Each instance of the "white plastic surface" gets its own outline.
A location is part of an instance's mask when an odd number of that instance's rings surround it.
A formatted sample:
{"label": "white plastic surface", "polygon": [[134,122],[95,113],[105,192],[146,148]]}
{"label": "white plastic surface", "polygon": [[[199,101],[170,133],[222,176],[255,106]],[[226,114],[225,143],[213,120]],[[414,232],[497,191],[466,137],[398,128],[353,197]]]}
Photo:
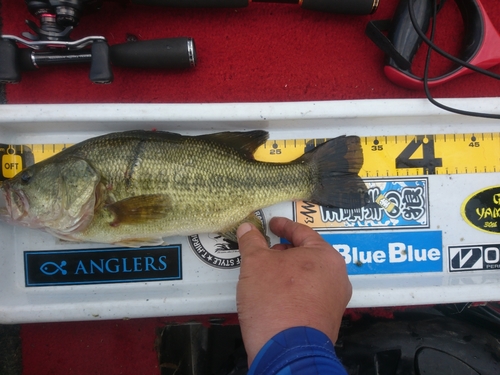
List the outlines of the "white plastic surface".
{"label": "white plastic surface", "polygon": [[[499,132],[498,121],[454,115],[436,108],[425,100],[364,100],[287,103],[195,104],[95,104],[73,105],[0,105],[0,143],[9,144],[54,143],[75,143],[94,136],[110,132],[141,128],[173,131],[185,134],[196,134],[218,131],[264,129],[270,132],[270,139],[329,138],[345,134],[365,136]],[[182,244],[183,279],[178,281],[63,286],[25,287],[24,251],[103,247],[99,245],[62,243],[46,233],[0,223],[0,323],[84,320],[231,313],[236,311],[235,290],[239,269],[220,269],[209,266],[198,258],[185,238],[173,238],[168,242]],[[349,307],[393,306],[473,301],[500,300],[500,270],[460,272],[448,273],[447,245],[500,244],[500,235],[482,232],[465,223],[459,213],[460,205],[471,194],[486,187],[500,184],[500,173],[470,174],[429,176],[430,226],[426,230],[442,232],[443,249],[443,272],[368,275],[351,276],[354,292]],[[442,100],[447,104],[470,110],[499,113],[499,98]],[[265,220],[277,215],[292,216],[292,206],[289,202],[264,209]]]}

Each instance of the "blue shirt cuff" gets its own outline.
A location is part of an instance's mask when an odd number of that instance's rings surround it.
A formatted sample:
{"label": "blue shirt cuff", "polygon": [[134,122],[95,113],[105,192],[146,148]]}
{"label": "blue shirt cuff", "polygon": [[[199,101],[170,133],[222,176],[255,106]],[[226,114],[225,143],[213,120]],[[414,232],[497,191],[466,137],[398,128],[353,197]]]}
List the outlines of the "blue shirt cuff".
{"label": "blue shirt cuff", "polygon": [[285,330],[277,334],[266,343],[256,356],[249,370],[248,375],[296,375],[303,374],[314,375],[318,374],[343,375],[347,375],[346,371],[338,359],[335,352],[333,343],[325,334],[318,330],[308,327],[293,327]]}

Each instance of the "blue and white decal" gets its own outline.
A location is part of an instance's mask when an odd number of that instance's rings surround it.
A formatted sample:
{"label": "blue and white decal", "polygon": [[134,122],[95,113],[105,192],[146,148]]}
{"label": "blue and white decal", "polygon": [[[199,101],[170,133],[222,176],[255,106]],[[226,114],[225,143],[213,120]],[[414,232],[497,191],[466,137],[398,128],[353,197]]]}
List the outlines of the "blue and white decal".
{"label": "blue and white decal", "polygon": [[368,203],[362,208],[336,208],[319,206],[310,202],[294,202],[294,221],[307,225],[316,230],[330,231],[335,230],[377,230],[390,228],[392,229],[429,228],[429,214],[428,179],[424,177],[416,178],[398,178],[364,179],[368,189]]}
{"label": "blue and white decal", "polygon": [[322,234],[323,238],[335,248],[345,258],[349,275],[376,274],[414,273],[429,272],[443,272],[442,231],[421,231],[419,232],[405,232],[349,234]]}

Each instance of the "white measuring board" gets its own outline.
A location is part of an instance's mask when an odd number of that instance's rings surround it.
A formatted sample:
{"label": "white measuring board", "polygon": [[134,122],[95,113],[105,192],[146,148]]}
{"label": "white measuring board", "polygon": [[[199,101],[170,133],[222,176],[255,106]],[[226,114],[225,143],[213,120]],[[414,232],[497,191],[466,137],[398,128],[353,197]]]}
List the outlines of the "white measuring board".
{"label": "white measuring board", "polygon": [[[359,210],[328,209],[303,202],[286,202],[257,212],[265,224],[274,216],[286,216],[314,228],[345,257],[353,289],[350,308],[500,300],[500,172],[500,128],[498,121],[454,115],[435,108],[425,100],[361,100],[288,103],[162,104],[5,105],[0,107],[0,154],[2,158],[2,178],[10,178],[25,165],[41,160],[69,145],[97,135],[132,129],[157,129],[192,135],[219,131],[268,130],[271,139],[256,152],[255,158],[271,162],[291,160],[326,139],[342,135],[361,136],[365,162],[360,173],[369,188],[370,204]],[[238,250],[214,234],[170,238],[166,248],[126,249],[100,245],[63,242],[44,232],[0,223],[0,323],[83,320],[232,313],[236,311],[235,296],[239,257]],[[500,113],[497,98],[443,100],[449,105],[471,110]],[[274,243],[280,239],[270,236]]]}

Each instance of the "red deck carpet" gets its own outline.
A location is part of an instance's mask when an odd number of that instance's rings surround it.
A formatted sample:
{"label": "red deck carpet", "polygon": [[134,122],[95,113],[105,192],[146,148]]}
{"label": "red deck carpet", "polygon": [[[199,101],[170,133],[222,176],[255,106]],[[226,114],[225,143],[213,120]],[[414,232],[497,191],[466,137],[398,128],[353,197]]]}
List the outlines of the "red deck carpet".
{"label": "red deck carpet", "polygon": [[[293,5],[251,3],[246,9],[176,9],[130,5],[126,6],[114,1],[105,2],[100,10],[84,16],[72,35],[75,39],[90,35],[105,35],[110,45],[125,42],[128,34],[143,40],[191,35],[195,40],[199,63],[195,69],[178,72],[136,70],[114,67],[115,82],[106,86],[89,82],[87,65],[44,68],[34,72],[23,73],[22,83],[6,86],[6,96],[8,104],[27,103],[169,103],[297,101],[424,97],[424,93],[397,87],[387,80],[383,73],[384,54],[363,34],[369,20],[391,18],[398,0],[381,0],[378,12],[369,16],[346,16],[307,11]],[[21,330],[23,349],[23,374],[79,374],[159,374],[154,345],[155,329],[165,322],[165,318],[124,321],[36,324],[23,325]],[[500,97],[500,82],[474,73],[432,90],[435,97]],[[449,1],[439,15],[436,42],[448,51],[455,53],[459,50],[463,34],[462,20],[454,1]],[[2,0],[1,5],[2,33],[18,35],[28,30],[24,18],[31,18],[23,1]],[[500,30],[500,8],[497,0],[481,0],[493,23]],[[431,72],[439,75],[448,70],[451,65],[434,54]],[[415,70],[422,72],[423,48],[418,55]],[[500,74],[499,66],[491,69]],[[500,54],[499,46],[495,46],[496,53]]]}
{"label": "red deck carpet", "polygon": [[[354,16],[336,15],[304,10],[294,5],[252,3],[247,8],[231,9],[178,9],[130,5],[125,7],[116,2],[105,2],[101,10],[83,17],[71,36],[78,38],[91,35],[104,35],[111,45],[125,42],[128,34],[136,36],[140,40],[186,36],[194,37],[199,58],[196,69],[182,72],[140,71],[114,67],[115,82],[110,85],[95,85],[88,81],[88,66],[44,68],[40,71],[24,73],[21,84],[7,86],[7,101],[12,103],[153,102],[228,102],[285,101],[420,97],[424,94],[393,86],[382,73],[383,54],[363,33],[368,20],[391,18],[398,2],[394,0],[381,0],[378,12],[369,16]],[[432,91],[438,97],[498,96],[499,82],[476,75],[455,81]],[[453,53],[459,48],[462,38],[461,18],[454,2],[450,0],[438,19],[437,43]],[[2,1],[3,33],[18,35],[28,29],[23,20],[30,17],[23,1]],[[495,0],[482,0],[494,24],[500,28],[500,8]],[[434,54],[433,63],[434,73],[439,74],[449,66]]]}

